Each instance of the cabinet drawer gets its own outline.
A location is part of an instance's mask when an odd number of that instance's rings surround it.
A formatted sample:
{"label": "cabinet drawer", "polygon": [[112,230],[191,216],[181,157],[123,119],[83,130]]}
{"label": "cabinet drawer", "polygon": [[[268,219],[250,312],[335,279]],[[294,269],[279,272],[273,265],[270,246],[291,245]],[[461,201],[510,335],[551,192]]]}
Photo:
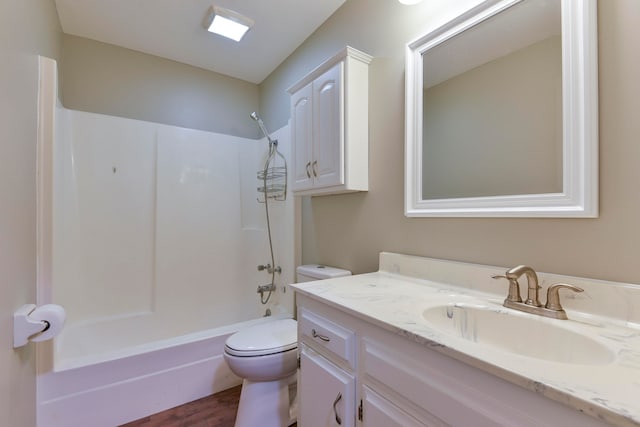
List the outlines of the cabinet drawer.
{"label": "cabinet drawer", "polygon": [[330,358],[338,358],[337,362],[341,361],[351,368],[355,367],[354,366],[355,335],[353,331],[345,328],[319,315],[304,309],[300,309],[298,319],[298,324],[300,339],[304,341],[310,346]]}

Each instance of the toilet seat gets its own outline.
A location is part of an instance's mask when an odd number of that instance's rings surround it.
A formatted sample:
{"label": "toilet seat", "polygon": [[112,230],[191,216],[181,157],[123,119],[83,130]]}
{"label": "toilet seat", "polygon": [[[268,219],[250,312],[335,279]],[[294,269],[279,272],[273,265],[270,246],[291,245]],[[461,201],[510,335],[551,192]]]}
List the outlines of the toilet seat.
{"label": "toilet seat", "polygon": [[227,354],[239,357],[253,357],[270,355],[297,349],[297,324],[295,320],[291,319],[281,319],[247,328],[234,334],[227,339],[225,346],[225,351]]}

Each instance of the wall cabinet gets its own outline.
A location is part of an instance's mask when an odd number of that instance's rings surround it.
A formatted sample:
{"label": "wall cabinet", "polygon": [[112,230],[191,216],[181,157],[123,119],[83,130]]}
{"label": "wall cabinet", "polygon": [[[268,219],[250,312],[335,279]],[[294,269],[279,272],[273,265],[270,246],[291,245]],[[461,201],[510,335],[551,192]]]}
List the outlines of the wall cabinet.
{"label": "wall cabinet", "polygon": [[293,173],[292,188],[296,195],[316,195],[368,190],[368,65],[372,57],[349,46],[311,72],[288,90],[291,96],[292,168]]}
{"label": "wall cabinet", "polygon": [[[531,427],[573,425],[584,427],[605,427],[600,421],[538,394],[448,356],[366,320],[298,292],[296,296],[298,309],[298,337],[301,348],[300,393],[300,412],[299,425],[306,427],[345,426],[370,427],[468,427]],[[342,423],[336,423],[336,413]]]}

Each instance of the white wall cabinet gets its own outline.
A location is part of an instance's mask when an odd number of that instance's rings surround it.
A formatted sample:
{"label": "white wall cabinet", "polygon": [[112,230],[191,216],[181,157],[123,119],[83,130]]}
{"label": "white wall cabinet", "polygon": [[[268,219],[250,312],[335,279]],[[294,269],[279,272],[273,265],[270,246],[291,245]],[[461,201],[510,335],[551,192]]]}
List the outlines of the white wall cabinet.
{"label": "white wall cabinet", "polygon": [[368,65],[372,57],[351,47],[347,47],[336,55],[323,63],[288,90],[291,96],[292,168],[293,174],[292,189],[296,195],[319,195],[368,190]]}
{"label": "white wall cabinet", "polygon": [[606,427],[600,421],[538,394],[452,358],[412,340],[302,294],[297,293],[298,319],[298,337],[302,349],[300,379],[301,413],[299,425],[306,427],[324,427],[337,425],[332,408],[338,393],[344,393],[336,405],[343,426],[372,427],[469,427],[526,427],[561,426]]}

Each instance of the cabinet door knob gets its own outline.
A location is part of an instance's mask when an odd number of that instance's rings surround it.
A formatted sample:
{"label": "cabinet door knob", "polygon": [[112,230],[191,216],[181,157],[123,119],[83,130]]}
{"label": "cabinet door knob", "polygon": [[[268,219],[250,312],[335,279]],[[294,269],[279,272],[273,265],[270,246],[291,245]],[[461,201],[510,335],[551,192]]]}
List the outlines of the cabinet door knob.
{"label": "cabinet door knob", "polygon": [[312,169],[314,177],[318,177],[317,170],[317,160],[315,160],[312,165]]}
{"label": "cabinet door knob", "polygon": [[307,162],[306,167],[305,165],[306,173],[307,177],[310,178],[311,178],[311,176],[310,169],[309,169],[311,165],[311,162]]}
{"label": "cabinet door knob", "polygon": [[317,332],[315,329],[312,329],[312,337],[314,338],[318,338],[323,341],[328,342],[330,341],[330,338],[328,336],[319,334]]}
{"label": "cabinet door knob", "polygon": [[333,407],[336,423],[339,425],[343,424],[342,423],[341,417],[338,415],[336,406],[341,399],[342,398],[342,394],[339,392],[333,404]]}

